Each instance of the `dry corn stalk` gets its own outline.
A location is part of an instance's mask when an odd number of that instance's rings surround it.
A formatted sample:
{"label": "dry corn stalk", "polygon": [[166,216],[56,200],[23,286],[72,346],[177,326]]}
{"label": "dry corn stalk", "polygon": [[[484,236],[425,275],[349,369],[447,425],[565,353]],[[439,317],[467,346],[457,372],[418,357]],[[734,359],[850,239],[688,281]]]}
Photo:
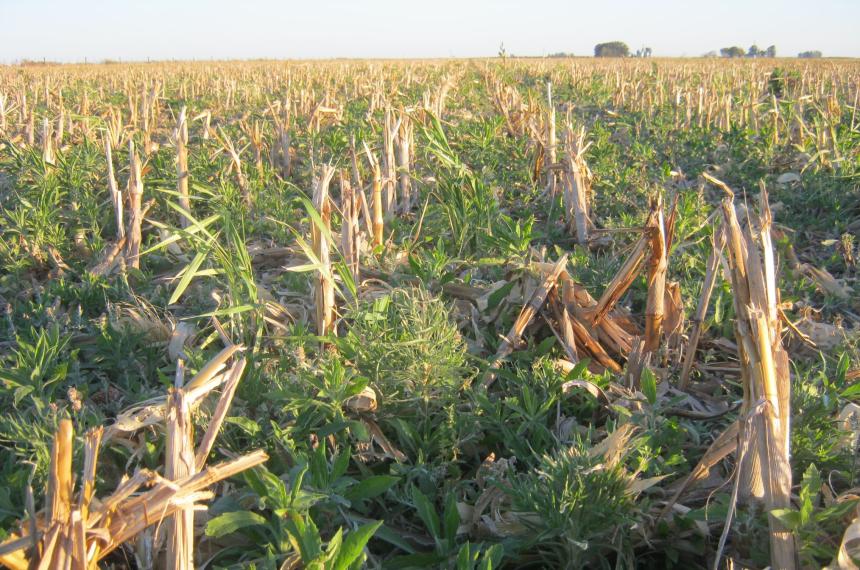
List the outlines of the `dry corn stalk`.
{"label": "dry corn stalk", "polygon": [[132,267],[139,268],[139,256],[142,239],[142,207],[143,185],[140,160],[136,152],[133,141],[129,141],[129,176],[127,186],[128,200],[130,208],[130,213],[128,222],[126,250],[125,254]]}
{"label": "dry corn stalk", "polygon": [[354,134],[350,134],[350,147],[351,167],[352,183],[358,188],[362,188],[363,184],[359,166],[358,152],[357,152]]}
{"label": "dry corn stalk", "polygon": [[[181,359],[177,366],[177,386],[168,393],[165,477],[169,480],[174,481],[195,474],[196,468],[193,445],[193,425],[191,419],[190,408],[181,385],[183,365]],[[172,518],[167,526],[168,536],[166,555],[166,567],[170,570],[189,570],[194,568],[193,556],[194,544],[194,505],[192,503],[183,506]]]}
{"label": "dry corn stalk", "polygon": [[[98,429],[87,435],[83,486],[77,507],[73,507],[71,501],[49,505],[50,512],[38,514],[35,519],[22,524],[20,532],[11,534],[9,539],[0,546],[0,562],[12,570],[26,570],[32,567],[85,569],[96,568],[99,560],[149,526],[158,523],[163,517],[172,515],[187,497],[204,498],[199,491],[214,483],[265,461],[267,456],[260,451],[208,469],[200,476],[180,481],[178,486],[147,470],[139,471],[131,478],[120,484],[114,494],[95,503],[91,510],[93,476],[97,451]],[[71,441],[66,434],[71,435],[71,422],[64,419],[54,443],[71,466]],[[52,472],[49,484],[56,487],[72,480],[70,470],[67,478],[65,473]],[[129,497],[147,483],[156,486],[153,490],[133,498]],[[54,507],[68,513],[66,517],[59,516]],[[35,542],[38,548],[31,548]]]}
{"label": "dry corn stalk", "polygon": [[63,139],[65,132],[65,111],[62,100],[62,95],[59,105],[59,111],[53,136],[56,147],[59,150],[62,146]]}
{"label": "dry corn stalk", "polygon": [[[176,127],[174,133],[174,138],[176,147],[177,167],[177,191],[179,194],[179,203],[184,211],[190,213],[191,211],[188,182],[188,157],[187,153],[188,135],[188,129],[186,115],[186,108],[184,105],[180,111]],[[181,224],[183,228],[187,228],[191,223],[187,216],[182,215],[181,220]]]}
{"label": "dry corn stalk", "polygon": [[712,467],[737,450],[738,446],[738,438],[741,421],[735,421],[726,428],[711,444],[696,466],[678,487],[673,496],[662,510],[659,518],[664,517],[672,508],[683,493],[693,485],[706,477]]}
{"label": "dry corn stalk", "polygon": [[47,117],[43,118],[41,139],[42,147],[42,158],[45,163],[53,165],[55,161],[53,148],[52,129],[51,125]]}
{"label": "dry corn stalk", "polygon": [[60,422],[52,450],[48,492],[47,501],[49,506],[48,517],[49,525],[56,529],[55,533],[57,546],[56,551],[60,552],[61,559],[70,557],[72,552],[68,547],[68,541],[71,537],[62,532],[60,525],[69,519],[71,512],[72,488],[73,484],[72,471],[72,459],[73,429],[71,421],[66,419]]}
{"label": "dry corn stalk", "polygon": [[331,106],[328,102],[330,98],[328,93],[326,93],[325,97],[316,105],[310,115],[308,122],[309,128],[311,132],[316,133],[320,130],[323,120],[327,115],[333,118],[335,122],[339,121],[342,115],[342,108]]}
{"label": "dry corn stalk", "polygon": [[18,107],[19,111],[19,124],[24,125],[28,120],[29,115],[28,110],[27,90],[25,89],[19,94],[19,103]]}
{"label": "dry corn stalk", "polygon": [[367,386],[357,394],[348,398],[343,404],[343,408],[354,413],[364,413],[373,412],[377,410],[378,405],[376,392],[371,387]]}
{"label": "dry corn stalk", "polygon": [[105,153],[107,165],[107,176],[108,186],[114,210],[117,235],[117,240],[121,240],[125,238],[125,228],[123,218],[123,198],[116,181],[112,157],[111,140],[110,132],[109,130],[104,133],[104,139]]}
{"label": "dry corn stalk", "polygon": [[243,130],[249,139],[254,152],[254,164],[259,178],[263,178],[264,174],[263,153],[265,146],[263,134],[263,127],[261,121],[254,121],[250,126],[243,122]]}
{"label": "dry corn stalk", "polygon": [[428,91],[424,93],[424,105],[425,109],[430,110],[441,122],[444,113],[446,100],[450,91],[456,84],[456,78],[450,74],[441,85],[432,94]]}
{"label": "dry corn stalk", "polygon": [[560,300],[555,288],[549,296],[549,303],[554,317],[559,327],[559,331],[552,330],[561,344],[569,360],[574,363],[578,362],[579,358],[577,352],[576,336],[574,332],[571,317],[566,306]]}
{"label": "dry corn stalk", "polygon": [[240,154],[241,150],[237,150],[232,141],[220,127],[219,127],[216,133],[216,138],[221,145],[223,150],[230,156],[231,160],[230,170],[235,171],[237,181],[241,194],[246,205],[251,205],[251,198],[247,180],[242,170],[242,163]]}
{"label": "dry corn stalk", "polygon": [[717,271],[725,244],[725,233],[721,224],[712,245],[712,250],[706,263],[706,271],[701,294],[699,299],[690,334],[678,387],[685,389],[689,386],[690,374],[695,361],[695,356],[703,325],[715,284],[717,275]]}
{"label": "dry corn stalk", "polygon": [[638,390],[641,385],[641,376],[644,370],[650,367],[651,354],[645,350],[645,341],[637,337],[633,339],[633,346],[628,358],[626,370],[626,377],[627,387],[631,389]]}
{"label": "dry corn stalk", "polygon": [[650,233],[656,224],[657,212],[652,209],[642,235],[635,245],[629,257],[602,294],[594,310],[593,321],[595,325],[599,324],[603,319],[616,305],[626,290],[630,287],[640,271],[651,241]]}
{"label": "dry corn stalk", "polygon": [[493,103],[498,114],[504,118],[506,130],[510,136],[514,137],[521,136],[525,131],[525,123],[523,115],[524,104],[518,91],[509,85],[493,77],[487,76],[488,89],[493,97]]}
{"label": "dry corn stalk", "polygon": [[329,196],[329,186],[335,170],[327,164],[322,169],[321,174],[314,179],[313,198],[313,206],[319,214],[323,227],[318,227],[316,223],[312,223],[312,242],[314,253],[320,265],[319,271],[314,286],[314,296],[317,334],[323,336],[333,333],[334,329],[335,296],[332,269],[330,257],[330,245],[329,241],[330,231],[331,207]]}
{"label": "dry corn stalk", "polygon": [[276,125],[276,143],[271,150],[273,167],[277,169],[283,179],[288,179],[291,173],[292,164],[291,166],[290,148],[291,144],[290,127],[290,104],[289,100],[285,100],[281,106],[283,113],[281,117],[278,117],[278,111],[274,106],[271,110],[273,119]]}
{"label": "dry corn stalk", "polygon": [[568,257],[565,253],[547,274],[541,285],[534,291],[529,300],[523,307],[521,311],[509,332],[503,339],[493,359],[493,363],[482,382],[483,387],[488,387],[497,379],[494,371],[500,367],[504,359],[512,353],[514,349],[519,343],[526,328],[543,305],[549,293],[557,284],[560,276],[567,264]]}
{"label": "dry corn stalk", "polygon": [[28,119],[26,125],[25,130],[25,134],[28,147],[33,148],[35,147],[35,111],[30,111]]}
{"label": "dry corn stalk", "polygon": [[546,184],[546,192],[553,196],[556,194],[557,186],[555,167],[557,160],[556,112],[552,98],[552,84],[548,82],[546,86],[547,90],[547,103],[548,107],[546,121],[546,158],[545,162]]}
{"label": "dry corn stalk", "polygon": [[395,142],[396,134],[400,127],[400,120],[395,121],[393,113],[389,107],[385,112],[383,126],[383,147],[382,160],[384,213],[389,216],[396,207],[396,169]]}
{"label": "dry corn stalk", "polygon": [[0,133],[5,133],[7,129],[8,98],[8,94],[0,93]]}
{"label": "dry corn stalk", "polygon": [[341,211],[342,217],[341,240],[341,248],[345,262],[355,283],[359,282],[360,257],[359,252],[360,235],[358,219],[359,209],[359,200],[357,195],[353,190],[346,175],[342,174],[340,179],[341,193]]}
{"label": "dry corn stalk", "polygon": [[666,284],[664,307],[664,314],[663,327],[664,335],[667,340],[667,351],[663,363],[669,363],[670,359],[673,367],[677,367],[681,363],[682,351],[682,335],[685,324],[685,316],[683,300],[681,294],[680,282],[672,281]]}
{"label": "dry corn stalk", "polygon": [[141,128],[143,142],[143,154],[147,157],[153,152],[152,127],[150,121],[150,117],[147,102],[148,95],[145,91],[141,99],[142,130]]}
{"label": "dry corn stalk", "polygon": [[105,120],[107,124],[107,133],[110,139],[111,148],[118,148],[122,143],[122,134],[124,131],[123,119],[122,112],[115,107],[111,106],[108,109],[108,114]]}
{"label": "dry corn stalk", "polygon": [[224,384],[224,388],[215,409],[210,418],[208,426],[195,455],[195,471],[199,471],[204,467],[230,406],[246,365],[246,359],[242,358],[235,362],[227,374],[227,378]]}
{"label": "dry corn stalk", "polygon": [[631,350],[633,337],[642,335],[640,329],[627,311],[617,307],[611,310],[607,316],[598,323],[593,322],[593,317],[597,302],[583,286],[571,282],[570,293],[565,299],[574,316],[583,321],[588,323],[596,329],[600,336],[610,340],[613,350],[620,355],[625,355]]}
{"label": "dry corn stalk", "polygon": [[382,246],[384,238],[384,231],[382,178],[380,166],[367,145],[365,143],[365,150],[367,157],[372,169],[372,221],[373,247]]}
{"label": "dry corn stalk", "polygon": [[411,120],[405,112],[401,110],[400,126],[395,140],[397,155],[397,160],[398,182],[401,202],[400,204],[401,212],[406,213],[410,211],[412,207],[412,193],[411,176],[410,155],[412,146],[413,132],[413,128]]}
{"label": "dry corn stalk", "polygon": [[584,349],[585,354],[590,354],[598,364],[619,374],[623,369],[606,351],[600,342],[588,328],[574,315],[570,321],[574,333],[577,341],[577,347]]}
{"label": "dry corn stalk", "polygon": [[[83,473],[78,501],[72,502],[72,425],[70,420],[62,420],[54,440],[45,511],[20,524],[20,530],[0,546],[0,562],[13,570],[24,570],[32,567],[49,568],[94,569],[105,556],[149,527],[173,516],[184,517],[184,531],[170,533],[168,568],[193,568],[193,504],[212,497],[205,489],[217,482],[260,464],[268,458],[259,451],[204,469],[204,462],[226,413],[245,364],[244,358],[231,367],[228,381],[197,454],[197,462],[192,446],[189,407],[218,385],[209,380],[241,346],[231,346],[224,350],[195,376],[185,389],[173,389],[166,403],[168,411],[161,414],[161,422],[166,419],[168,437],[165,478],[147,470],[140,470],[122,481],[111,496],[95,501],[93,492],[102,428],[94,429],[86,435]],[[138,494],[143,487],[151,487],[149,491]]]}
{"label": "dry corn stalk", "polygon": [[578,136],[574,137],[572,122],[568,113],[566,124],[566,154],[565,158],[563,203],[565,208],[565,214],[569,231],[575,232],[577,243],[585,246],[588,242],[590,222],[588,197],[589,193],[589,172],[583,156],[589,145],[584,143],[585,129],[581,129]]}
{"label": "dry corn stalk", "polygon": [[[245,366],[241,360],[230,369],[225,372],[226,362],[238,352],[245,349],[240,345],[229,345],[207,363],[185,386],[186,396],[191,406],[195,406],[209,393],[229,380],[235,372],[236,366]],[[137,404],[119,414],[114,423],[107,428],[105,435],[105,440],[110,440],[141,429],[159,424],[165,421],[166,413],[166,401],[164,396]]]}
{"label": "dry corn stalk", "polygon": [[201,138],[204,140],[209,140],[212,131],[211,126],[211,110],[205,110],[193,118],[195,121],[199,119],[203,119],[203,126],[201,130]]}
{"label": "dry corn stalk", "polygon": [[[762,402],[762,413],[755,414],[749,423],[750,433],[741,435],[750,441],[748,457],[742,458],[740,476],[740,497],[762,501],[768,511],[790,507],[791,475],[789,456],[790,387],[788,357],[782,346],[774,261],[771,237],[771,215],[766,192],[762,187],[758,227],[748,227],[742,230],[736,214],[731,190],[723,183],[705,174],[705,178],[727,192],[722,207],[728,246],[728,256],[736,316],[735,329],[741,365],[744,394],[742,413],[749,414]],[[769,514],[771,558],[772,567],[792,569],[796,567],[794,536],[775,516]]]}
{"label": "dry corn stalk", "polygon": [[[559,277],[562,283],[561,299],[568,314],[569,323],[574,336],[577,358],[592,357],[591,369],[598,373],[607,368],[619,374],[623,368],[610,356],[609,351],[626,358],[632,350],[635,336],[641,334],[637,326],[628,315],[618,308],[614,309],[596,325],[593,321],[594,310],[597,303],[584,287],[574,282],[567,272],[562,272]],[[536,263],[542,272],[552,270],[552,264]]]}
{"label": "dry corn stalk", "polygon": [[354,136],[351,135],[350,140],[351,165],[354,190],[358,204],[354,215],[359,216],[359,211],[366,228],[367,236],[374,236],[373,225],[373,219],[371,213],[370,207],[362,181],[359,165],[359,161],[358,154],[356,149]]}
{"label": "dry corn stalk", "polygon": [[651,207],[650,223],[646,231],[649,236],[651,253],[648,264],[647,283],[647,296],[645,316],[645,324],[644,351],[649,353],[653,352],[659,347],[662,335],[663,322],[665,309],[665,299],[666,277],[668,262],[667,239],[663,213],[662,202],[659,197]]}

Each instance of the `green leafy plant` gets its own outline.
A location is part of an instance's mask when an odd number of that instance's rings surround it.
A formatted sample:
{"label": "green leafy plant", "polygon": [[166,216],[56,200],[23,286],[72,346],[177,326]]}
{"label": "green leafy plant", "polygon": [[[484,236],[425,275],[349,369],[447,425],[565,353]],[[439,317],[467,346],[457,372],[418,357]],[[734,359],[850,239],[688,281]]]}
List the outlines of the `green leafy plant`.
{"label": "green leafy plant", "polygon": [[54,394],[68,375],[70,362],[76,358],[77,350],[68,351],[71,336],[60,333],[59,327],[54,327],[31,331],[27,337],[19,336],[17,340],[17,348],[8,360],[9,367],[0,370],[0,378],[4,389],[10,397],[6,402],[16,407],[26,398],[36,407],[37,412],[42,412],[47,402],[52,401]]}
{"label": "green leafy plant", "polygon": [[[255,510],[226,510],[208,521],[205,534],[215,540],[233,533],[241,533],[250,541],[242,550],[241,559],[245,565],[252,563],[268,567],[278,567],[285,556],[296,555],[304,566],[321,570],[359,568],[364,559],[363,553],[367,543],[381,526],[382,520],[354,526],[346,535],[341,527],[325,542],[311,515],[311,508],[325,498],[324,494],[303,489],[305,478],[310,469],[308,463],[291,470],[291,485],[289,489],[284,482],[263,468],[244,476],[250,492],[239,500],[239,504],[251,502],[257,506]],[[268,514],[260,514],[258,510]]]}
{"label": "green leafy plant", "polygon": [[[546,564],[579,567],[594,565],[609,568],[613,566],[611,554],[619,560],[627,560],[631,553],[630,527],[641,516],[637,512],[631,488],[632,478],[620,461],[589,453],[587,448],[581,443],[541,458],[535,470],[514,475],[510,480],[510,486],[501,487],[511,499],[513,511],[521,514],[517,517],[524,530],[520,539],[523,548],[534,549]],[[615,449],[613,453],[628,454],[628,449]]]}
{"label": "green leafy plant", "polygon": [[810,464],[803,476],[800,486],[798,509],[775,509],[769,513],[779,519],[798,539],[798,547],[803,567],[819,566],[830,562],[835,551],[839,547],[841,532],[853,517],[858,501],[854,499],[848,499],[826,506],[821,505],[820,496],[823,482],[819,472],[814,464]]}

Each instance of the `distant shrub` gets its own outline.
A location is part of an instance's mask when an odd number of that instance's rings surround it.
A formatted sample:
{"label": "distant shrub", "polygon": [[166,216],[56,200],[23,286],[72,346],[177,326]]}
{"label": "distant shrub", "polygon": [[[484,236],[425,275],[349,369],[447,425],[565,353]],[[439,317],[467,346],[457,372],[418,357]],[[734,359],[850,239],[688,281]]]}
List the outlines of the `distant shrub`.
{"label": "distant shrub", "polygon": [[619,41],[611,41],[613,42],[608,42],[597,44],[594,49],[594,53],[595,57],[627,57],[630,53],[629,48],[626,43]]}
{"label": "distant shrub", "polygon": [[811,58],[820,58],[823,56],[822,52],[817,50],[811,51],[806,51],[798,53],[798,58],[802,58],[806,59]]}
{"label": "distant shrub", "polygon": [[60,65],[60,62],[45,60],[47,59],[39,60],[33,60],[23,59],[20,63],[21,66],[28,67],[43,66]]}
{"label": "distant shrub", "polygon": [[720,56],[728,58],[737,58],[746,56],[746,51],[742,47],[736,46],[726,47],[720,49]]}

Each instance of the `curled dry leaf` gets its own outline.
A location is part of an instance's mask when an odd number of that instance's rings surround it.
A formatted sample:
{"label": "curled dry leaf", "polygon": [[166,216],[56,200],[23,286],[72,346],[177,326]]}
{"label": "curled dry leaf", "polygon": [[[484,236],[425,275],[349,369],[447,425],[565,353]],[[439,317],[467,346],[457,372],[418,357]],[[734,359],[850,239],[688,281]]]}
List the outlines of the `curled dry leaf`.
{"label": "curled dry leaf", "polygon": [[799,174],[792,172],[787,172],[780,175],[777,179],[777,183],[782,184],[788,184],[798,182],[800,182],[801,178]]}
{"label": "curled dry leaf", "polygon": [[662,475],[644,479],[633,479],[628,486],[628,494],[637,495],[652,487],[667,477],[669,475]]}
{"label": "curled dry leaf", "polygon": [[168,344],[168,353],[170,360],[175,362],[179,357],[187,342],[192,339],[196,332],[194,327],[190,322],[182,321],[174,326],[171,332]]}
{"label": "curled dry leaf", "polygon": [[367,386],[362,391],[346,400],[344,403],[344,407],[353,412],[358,413],[372,412],[377,410],[377,397],[375,392],[371,387]]}
{"label": "curled dry leaf", "polygon": [[839,427],[845,432],[842,440],[842,444],[844,448],[852,452],[856,452],[860,443],[860,405],[853,403],[847,403],[840,412],[838,418]]}
{"label": "curled dry leaf", "polygon": [[819,268],[805,263],[800,265],[800,270],[808,277],[815,282],[819,289],[823,292],[841,300],[849,300],[852,295],[851,289],[837,279],[825,269]]}
{"label": "curled dry leaf", "polygon": [[818,350],[827,351],[832,350],[844,341],[844,334],[840,328],[834,325],[827,323],[815,321],[808,318],[804,318],[794,326],[798,331],[812,342]]}
{"label": "curled dry leaf", "polygon": [[860,507],[858,507],[855,518],[845,531],[838,551],[836,557],[831,564],[824,569],[827,570],[857,570],[860,566]]}
{"label": "curled dry leaf", "polygon": [[119,330],[129,330],[142,335],[152,342],[164,342],[169,340],[171,336],[171,326],[161,321],[155,312],[144,307],[139,308],[123,306],[116,306],[115,310],[110,312],[110,323],[113,328]]}
{"label": "curled dry leaf", "polygon": [[736,420],[726,428],[714,441],[709,447],[700,461],[691,473],[679,485],[674,495],[667,504],[660,516],[665,516],[673,507],[684,492],[696,483],[706,478],[711,468],[737,449],[738,438],[740,431],[740,423]]}
{"label": "curled dry leaf", "polygon": [[[365,425],[370,433],[372,440],[382,449],[384,453],[383,457],[389,457],[398,462],[403,462],[408,459],[406,455],[392,444],[384,434],[377,423],[366,418],[361,420]],[[367,458],[378,456],[378,454],[373,453],[371,449],[364,453]]]}
{"label": "curled dry leaf", "polygon": [[606,438],[596,445],[589,449],[588,454],[592,457],[603,456],[604,464],[611,467],[617,464],[624,456],[628,451],[627,446],[636,430],[636,426],[630,423],[621,425]]}
{"label": "curled dry leaf", "polygon": [[593,383],[585,380],[571,380],[565,382],[562,386],[562,391],[564,394],[568,394],[578,389],[583,389],[603,403],[609,405],[611,402],[605,392],[600,387]]}

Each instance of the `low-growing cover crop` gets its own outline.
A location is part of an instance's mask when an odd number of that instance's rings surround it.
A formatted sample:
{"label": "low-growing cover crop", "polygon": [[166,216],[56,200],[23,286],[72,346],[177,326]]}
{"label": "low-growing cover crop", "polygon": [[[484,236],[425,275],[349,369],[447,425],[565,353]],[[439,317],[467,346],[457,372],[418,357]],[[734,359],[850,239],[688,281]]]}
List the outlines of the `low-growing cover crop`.
{"label": "low-growing cover crop", "polygon": [[857,567],[860,397],[858,246],[860,227],[860,65],[852,60],[503,60],[466,61],[233,62],[1,67],[0,75],[0,562],[13,569],[42,564],[76,568],[527,568]]}

